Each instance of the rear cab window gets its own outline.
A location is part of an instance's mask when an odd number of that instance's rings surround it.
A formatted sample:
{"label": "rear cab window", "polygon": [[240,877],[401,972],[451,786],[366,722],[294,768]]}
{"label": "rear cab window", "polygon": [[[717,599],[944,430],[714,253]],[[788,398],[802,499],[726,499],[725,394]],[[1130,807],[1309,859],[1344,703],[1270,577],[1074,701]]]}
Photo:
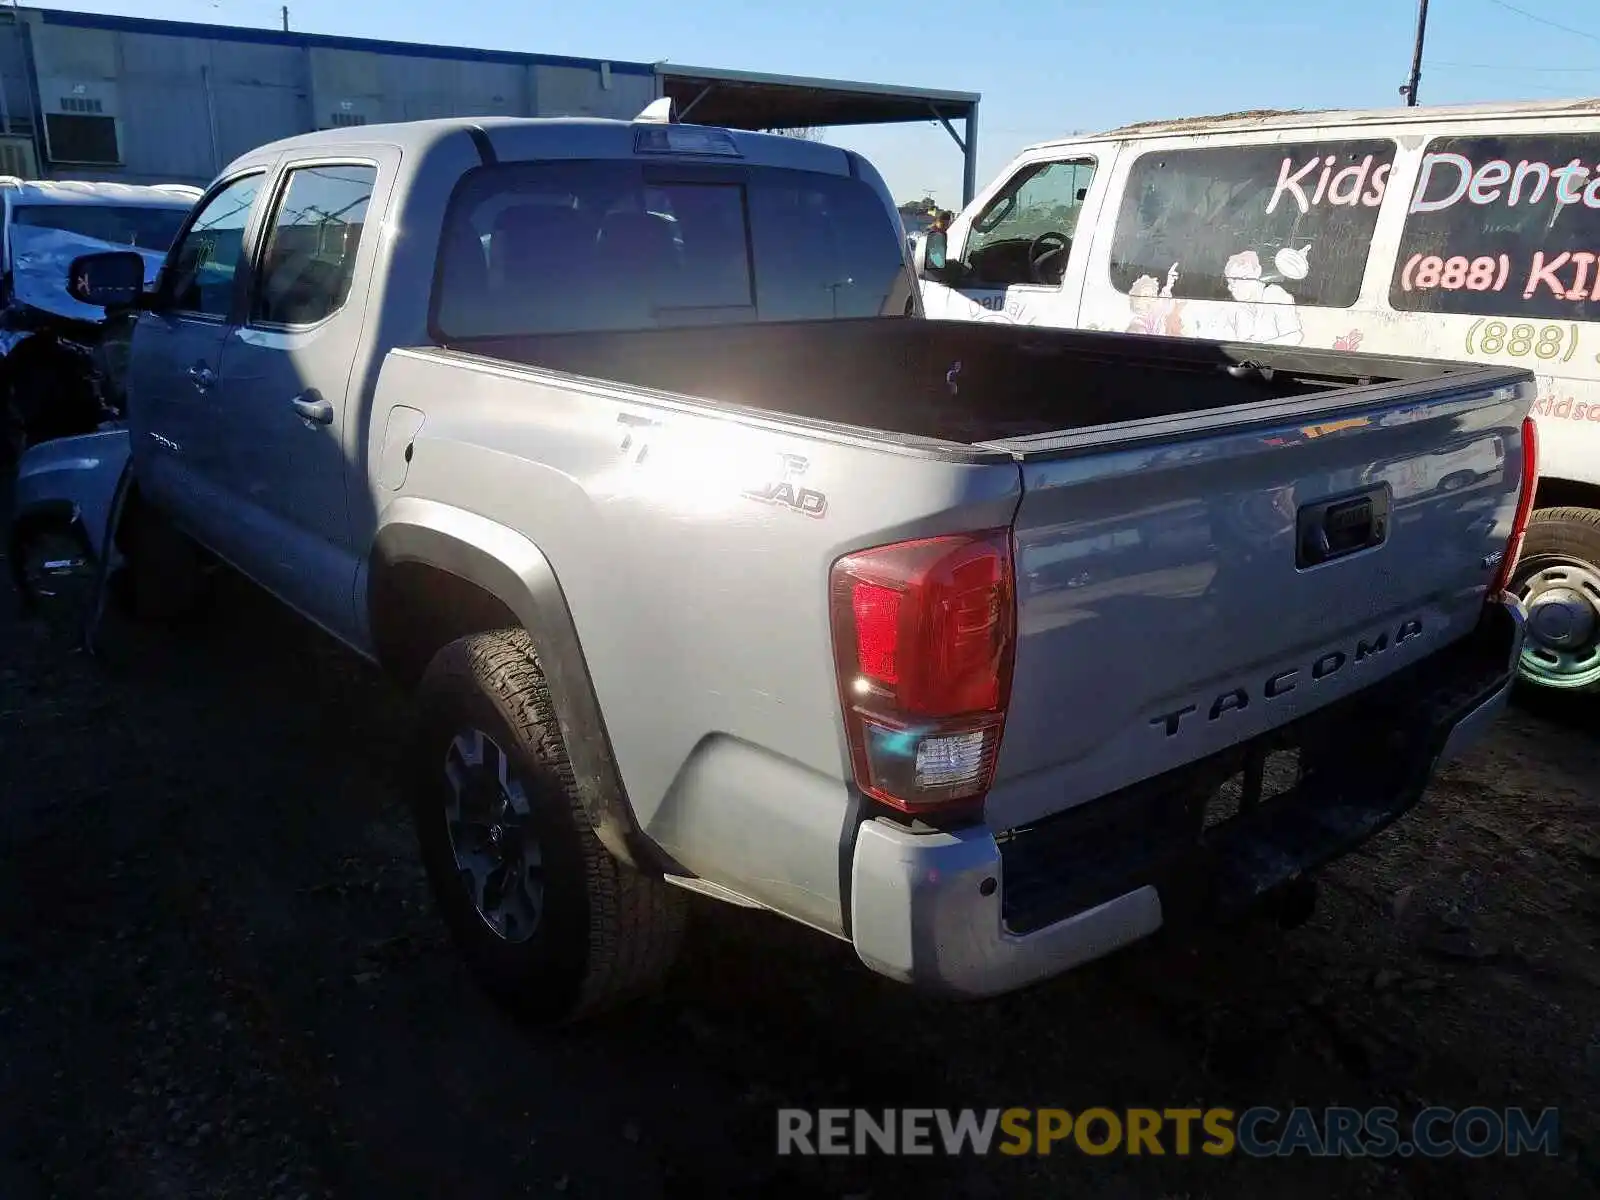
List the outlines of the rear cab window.
{"label": "rear cab window", "polygon": [[429,324],[439,341],[547,333],[620,330],[725,322],[782,321],[906,315],[913,293],[890,212],[875,190],[857,179],[782,168],[596,160],[505,163],[478,169],[460,183],[447,212]]}
{"label": "rear cab window", "polygon": [[[1328,139],[1256,145],[1224,145],[1144,151],[1131,163],[1111,243],[1109,270],[1112,286],[1130,300],[1130,331],[1195,337],[1294,344],[1302,340],[1296,307],[1352,308],[1358,300],[1397,144],[1387,139]],[[1189,302],[1222,302],[1217,308]]]}

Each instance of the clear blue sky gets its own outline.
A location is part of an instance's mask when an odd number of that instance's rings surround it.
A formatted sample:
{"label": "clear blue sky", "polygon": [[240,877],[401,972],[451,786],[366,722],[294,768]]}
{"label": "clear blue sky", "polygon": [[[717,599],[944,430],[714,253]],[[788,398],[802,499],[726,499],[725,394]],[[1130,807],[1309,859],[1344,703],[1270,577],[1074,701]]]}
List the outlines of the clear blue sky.
{"label": "clear blue sky", "polygon": [[[1090,132],[1133,120],[1264,107],[1378,107],[1401,103],[1397,91],[1409,72],[1415,17],[1414,0],[991,0],[982,4],[949,0],[828,0],[778,5],[751,0],[618,0],[596,4],[539,0],[289,0],[291,28],[307,32],[833,77],[981,92],[979,187],[1025,144],[1081,130]],[[1600,5],[1559,0],[1431,0],[1421,100],[1426,103],[1600,95]],[[931,190],[941,202],[955,207],[960,198],[960,157],[943,129],[932,124],[829,130],[826,140],[865,152],[878,165],[901,200]],[[45,6],[134,16],[256,26],[279,25],[277,0],[70,0]]]}

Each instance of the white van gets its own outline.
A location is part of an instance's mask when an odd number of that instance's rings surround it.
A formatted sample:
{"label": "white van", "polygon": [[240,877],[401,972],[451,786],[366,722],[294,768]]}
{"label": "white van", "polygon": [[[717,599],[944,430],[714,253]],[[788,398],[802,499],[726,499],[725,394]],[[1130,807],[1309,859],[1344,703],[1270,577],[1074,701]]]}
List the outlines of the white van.
{"label": "white van", "polygon": [[[1528,365],[1539,378],[1540,485],[1515,584],[1531,612],[1522,677],[1544,687],[1600,692],[1600,100],[1322,112],[1258,112],[1147,123],[1026,149],[949,227],[915,245],[928,318],[985,320]],[[1497,443],[1484,441],[1442,453],[1439,464],[1396,490],[1466,487],[1500,472]]]}

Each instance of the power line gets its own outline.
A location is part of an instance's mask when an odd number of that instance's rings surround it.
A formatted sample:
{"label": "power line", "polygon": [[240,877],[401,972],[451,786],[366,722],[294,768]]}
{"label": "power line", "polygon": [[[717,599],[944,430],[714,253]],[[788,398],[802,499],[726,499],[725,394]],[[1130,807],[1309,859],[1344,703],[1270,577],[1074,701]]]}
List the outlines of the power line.
{"label": "power line", "polygon": [[1568,26],[1528,11],[1510,3],[1505,0],[1489,0],[1495,5],[1533,21],[1561,31],[1595,41],[1600,42],[1600,35]]}
{"label": "power line", "polygon": [[1519,73],[1560,73],[1589,74],[1600,73],[1600,67],[1557,67],[1455,62],[1443,60],[1428,60],[1425,65],[1432,68],[1467,70],[1488,70]]}
{"label": "power line", "polygon": [[1521,90],[1532,92],[1558,99],[1569,100],[1578,100],[1586,98],[1575,94],[1569,89],[1525,85]]}

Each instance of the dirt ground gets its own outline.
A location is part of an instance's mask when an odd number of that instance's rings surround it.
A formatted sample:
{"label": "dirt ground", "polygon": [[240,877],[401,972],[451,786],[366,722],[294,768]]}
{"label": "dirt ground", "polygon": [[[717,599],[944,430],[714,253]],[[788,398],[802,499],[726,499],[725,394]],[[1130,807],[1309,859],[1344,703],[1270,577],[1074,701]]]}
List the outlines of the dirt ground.
{"label": "dirt ground", "polygon": [[[869,974],[845,946],[762,914],[704,906],[664,996],[603,1022],[556,1034],[518,1027],[484,1000],[451,953],[426,896],[394,770],[407,729],[404,701],[344,652],[235,582],[207,623],[184,634],[116,626],[108,665],[91,663],[51,626],[18,621],[9,589],[0,584],[0,1196],[304,1198],[386,1196],[967,1196],[1536,1198],[1600,1195],[1600,1144],[1591,1105],[1600,1082],[1599,728],[1595,705],[1515,711],[1470,759],[1449,768],[1415,814],[1327,874],[1319,914],[1301,931],[1232,930],[1184,946],[1155,942],[1030,992],[977,1006],[930,1002]],[[1154,1158],[778,1159],[776,1107],[1230,1105],[1389,1105],[1408,1115],[1429,1104],[1560,1107],[1560,1158],[1341,1161]]]}

